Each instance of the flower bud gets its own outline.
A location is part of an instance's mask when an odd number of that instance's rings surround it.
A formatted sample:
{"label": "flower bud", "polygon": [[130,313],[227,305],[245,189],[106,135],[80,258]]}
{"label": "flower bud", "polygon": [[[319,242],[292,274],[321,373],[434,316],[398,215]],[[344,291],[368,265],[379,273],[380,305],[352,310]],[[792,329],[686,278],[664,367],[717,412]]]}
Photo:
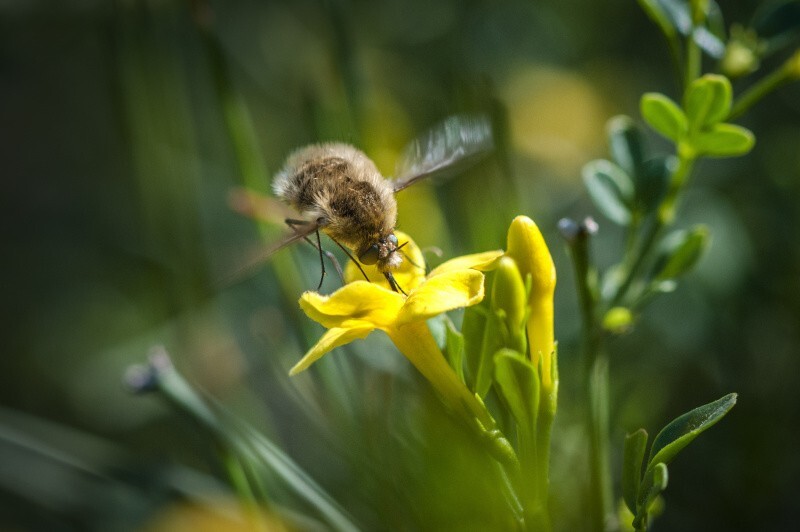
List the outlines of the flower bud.
{"label": "flower bud", "polygon": [[508,232],[506,255],[514,260],[524,280],[530,275],[531,286],[528,304],[530,311],[527,326],[528,339],[532,361],[536,367],[541,360],[542,368],[542,386],[551,386],[551,355],[554,349],[553,310],[553,300],[556,281],[555,267],[547,245],[537,225],[529,217],[519,216],[513,220]]}
{"label": "flower bud", "polygon": [[525,325],[527,301],[525,285],[520,272],[514,260],[507,256],[503,256],[496,267],[491,297],[491,309],[496,312],[501,310],[508,333],[508,337],[505,343],[507,347],[521,353],[526,352]]}

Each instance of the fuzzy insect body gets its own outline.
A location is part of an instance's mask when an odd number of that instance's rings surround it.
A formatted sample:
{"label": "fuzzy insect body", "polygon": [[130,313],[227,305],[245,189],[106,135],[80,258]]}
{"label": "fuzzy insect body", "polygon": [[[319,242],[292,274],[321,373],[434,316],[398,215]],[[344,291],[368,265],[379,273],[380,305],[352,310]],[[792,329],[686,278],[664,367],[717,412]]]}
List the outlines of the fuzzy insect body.
{"label": "fuzzy insect body", "polygon": [[[249,259],[233,278],[250,271],[276,251],[304,239],[319,249],[323,278],[325,274],[319,231],[324,232],[346,252],[360,269],[359,263],[373,265],[384,274],[392,289],[402,292],[391,273],[403,262],[402,247],[394,233],[397,216],[396,193],[422,180],[436,176],[451,175],[487,154],[492,148],[491,124],[486,116],[457,115],[448,118],[406,146],[398,162],[394,179],[385,179],[375,165],[363,152],[348,144],[334,142],[306,146],[291,153],[273,181],[273,189],[277,197],[297,211],[302,219],[285,219],[294,232]],[[309,238],[313,233],[318,237],[316,243]],[[239,206],[244,213],[252,208]]]}
{"label": "fuzzy insect body", "polygon": [[381,272],[387,272],[397,267],[403,261],[397,250],[397,240],[394,234],[397,215],[397,209],[392,182],[384,178],[375,165],[364,153],[350,145],[339,143],[327,143],[304,147],[292,153],[274,181],[273,188],[277,196],[294,208],[307,220],[316,223],[319,228],[334,240],[348,247],[365,263],[375,263]]}

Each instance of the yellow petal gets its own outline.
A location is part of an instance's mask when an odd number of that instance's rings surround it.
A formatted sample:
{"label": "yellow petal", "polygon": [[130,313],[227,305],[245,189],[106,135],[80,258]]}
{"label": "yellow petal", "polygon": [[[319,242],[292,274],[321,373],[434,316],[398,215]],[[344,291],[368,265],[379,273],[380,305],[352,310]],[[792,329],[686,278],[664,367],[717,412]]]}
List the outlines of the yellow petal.
{"label": "yellow petal", "polygon": [[362,323],[346,328],[330,328],[320,339],[290,371],[289,374],[294,375],[306,369],[313,363],[327,353],[337,347],[345,344],[357,339],[363,339],[375,328],[372,324],[366,323]]}
{"label": "yellow petal", "polygon": [[[395,231],[399,244],[403,246],[400,252],[403,257],[403,262],[392,273],[401,288],[407,293],[415,288],[424,281],[425,273],[425,262],[421,251],[410,237],[401,231]],[[379,271],[375,265],[361,265],[370,282],[381,285],[387,289],[391,289],[383,274]],[[345,282],[349,283],[359,280],[364,280],[364,276],[353,261],[348,261],[344,272]]]}
{"label": "yellow petal", "polygon": [[428,274],[428,278],[434,277],[447,272],[464,269],[470,269],[484,271],[492,270],[503,253],[502,249],[494,251],[490,251],[457,257],[447,261],[435,268]]}
{"label": "yellow petal", "polygon": [[397,326],[403,325],[415,321],[424,320],[447,311],[476,304],[484,298],[484,275],[476,270],[462,269],[460,270],[443,273],[429,279],[409,294],[397,317]]}
{"label": "yellow petal", "polygon": [[487,427],[493,424],[493,420],[485,408],[469,390],[452,369],[439,349],[426,323],[422,322],[415,322],[403,327],[387,330],[389,336],[396,346],[432,385],[447,405],[455,411],[465,415],[467,420],[471,421],[476,418]]}
{"label": "yellow petal", "polygon": [[367,322],[378,328],[390,326],[394,320],[405,299],[399,294],[375,284],[364,281],[358,281],[346,285],[329,296],[310,291],[303,293],[299,302],[302,309],[310,318],[328,328],[347,327],[354,322]]}

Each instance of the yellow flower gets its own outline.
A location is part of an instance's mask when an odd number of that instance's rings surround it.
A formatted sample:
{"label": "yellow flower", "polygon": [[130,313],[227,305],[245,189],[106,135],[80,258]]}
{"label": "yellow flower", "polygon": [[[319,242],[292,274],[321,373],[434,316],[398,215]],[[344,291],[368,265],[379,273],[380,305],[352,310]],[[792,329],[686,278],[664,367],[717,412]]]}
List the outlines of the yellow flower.
{"label": "yellow flower", "polygon": [[552,388],[554,384],[551,376],[553,351],[555,350],[553,301],[556,282],[556,271],[549,250],[537,225],[529,217],[519,216],[513,220],[508,232],[506,255],[514,259],[524,280],[530,274],[531,282],[531,290],[528,302],[530,312],[527,325],[528,339],[532,362],[536,367],[541,360],[542,369],[542,388]]}
{"label": "yellow flower", "polygon": [[450,407],[470,418],[476,418],[487,428],[493,423],[487,411],[458,378],[440,351],[426,323],[427,319],[451,310],[480,303],[484,296],[484,275],[479,270],[491,269],[504,252],[495,251],[459,257],[443,264],[426,276],[424,272],[424,259],[418,247],[404,234],[397,232],[397,236],[407,258],[394,274],[395,279],[408,296],[392,291],[382,274],[372,266],[361,265],[372,282],[356,279],[363,277],[355,265],[349,264],[345,273],[347,284],[329,296],[309,291],[300,297],[300,306],[308,316],[328,329],[320,339],[290,371],[291,376],[301,372],[334,348],[365,337],[375,329],[383,330],[396,346],[435,388]]}

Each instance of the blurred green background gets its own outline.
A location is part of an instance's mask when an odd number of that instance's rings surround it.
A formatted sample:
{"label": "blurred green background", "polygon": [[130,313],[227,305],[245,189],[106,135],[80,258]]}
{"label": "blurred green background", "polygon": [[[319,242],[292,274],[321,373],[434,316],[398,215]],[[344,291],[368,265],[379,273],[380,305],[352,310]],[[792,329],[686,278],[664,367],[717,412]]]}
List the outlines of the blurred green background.
{"label": "blurred green background", "polygon": [[[319,273],[315,252],[302,246],[281,253],[253,277],[223,289],[214,284],[256,247],[282,234],[280,226],[261,228],[227,208],[229,189],[242,184],[264,192],[289,151],[312,141],[338,139],[358,145],[389,175],[402,145],[447,115],[466,111],[491,113],[497,125],[498,150],[491,158],[442,186],[420,185],[399,194],[399,228],[449,256],[503,247],[506,228],[516,213],[534,217],[550,244],[559,275],[556,309],[562,387],[554,437],[552,485],[554,513],[565,531],[582,510],[586,444],[579,428],[578,315],[569,262],[555,229],[558,218],[594,215],[601,226],[592,250],[599,265],[609,265],[620,257],[621,234],[589,204],[579,175],[583,163],[606,155],[604,122],[620,112],[638,118],[638,97],[652,89],[676,97],[677,86],[662,38],[634,2],[538,1],[307,0],[218,2],[134,1],[26,2],[0,1],[0,159],[3,171],[2,347],[0,385],[0,528],[12,530],[130,530],[169,522],[164,512],[188,500],[227,501],[228,493],[209,438],[157,398],[131,396],[121,382],[127,366],[144,361],[152,345],[166,344],[178,368],[193,384],[274,439],[367,529],[444,529],[472,516],[462,510],[477,504],[481,467],[462,472],[475,450],[448,451],[430,437],[457,432],[403,358],[379,334],[329,356],[307,374],[289,380],[286,372],[321,333],[296,307],[300,292],[315,287]],[[652,303],[634,331],[614,342],[611,358],[613,437],[617,465],[624,433],[644,426],[651,434],[680,413],[733,391],[740,393],[736,409],[671,465],[665,512],[655,530],[789,530],[797,522],[800,409],[800,85],[782,88],[739,121],[757,135],[756,149],[744,158],[705,161],[697,168],[677,224],[708,223],[714,242],[700,266],[676,291]],[[763,2],[725,2],[726,23],[748,23]],[[279,506],[307,511],[275,487]],[[328,276],[322,291],[335,290],[336,276]],[[652,134],[654,149],[668,146]]]}

